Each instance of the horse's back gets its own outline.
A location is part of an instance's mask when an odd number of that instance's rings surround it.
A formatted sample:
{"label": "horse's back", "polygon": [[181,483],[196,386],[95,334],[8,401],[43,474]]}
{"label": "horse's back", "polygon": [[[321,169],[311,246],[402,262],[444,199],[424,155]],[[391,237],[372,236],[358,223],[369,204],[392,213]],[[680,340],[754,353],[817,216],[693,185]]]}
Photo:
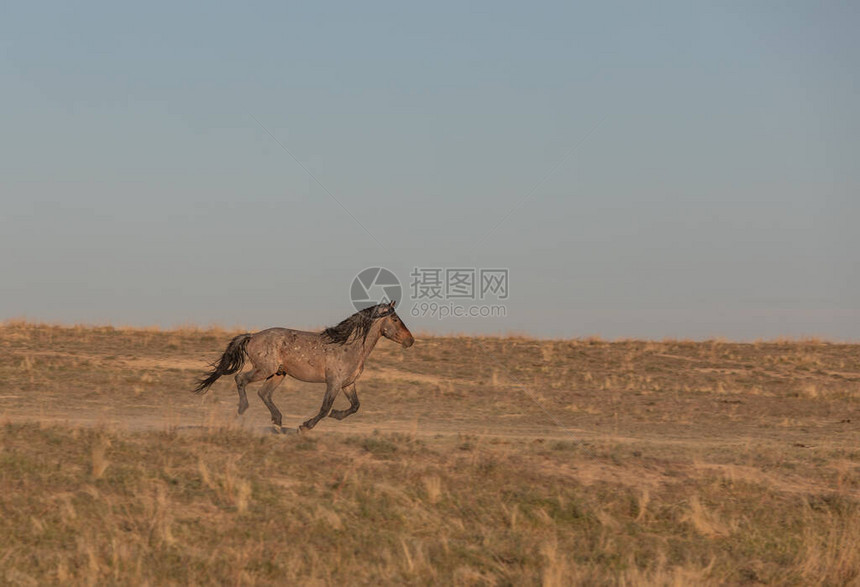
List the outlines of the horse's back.
{"label": "horse's back", "polygon": [[311,345],[316,346],[321,343],[319,333],[280,327],[273,327],[253,333],[250,343],[255,346],[266,346],[270,344],[279,346],[306,345]]}
{"label": "horse's back", "polygon": [[263,337],[277,337],[281,336],[285,337],[304,338],[319,338],[319,333],[317,332],[304,331],[282,327],[273,327],[259,331],[253,334],[254,337],[262,336]]}

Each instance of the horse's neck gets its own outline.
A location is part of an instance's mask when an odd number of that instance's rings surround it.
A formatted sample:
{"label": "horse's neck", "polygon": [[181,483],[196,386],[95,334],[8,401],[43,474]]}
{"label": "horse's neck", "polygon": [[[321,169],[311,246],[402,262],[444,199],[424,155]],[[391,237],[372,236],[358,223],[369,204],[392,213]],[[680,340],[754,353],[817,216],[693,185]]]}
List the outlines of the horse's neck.
{"label": "horse's neck", "polygon": [[363,365],[365,361],[381,337],[381,327],[378,323],[373,325],[367,335],[366,339],[357,341],[358,346],[357,351],[357,359],[359,365]]}

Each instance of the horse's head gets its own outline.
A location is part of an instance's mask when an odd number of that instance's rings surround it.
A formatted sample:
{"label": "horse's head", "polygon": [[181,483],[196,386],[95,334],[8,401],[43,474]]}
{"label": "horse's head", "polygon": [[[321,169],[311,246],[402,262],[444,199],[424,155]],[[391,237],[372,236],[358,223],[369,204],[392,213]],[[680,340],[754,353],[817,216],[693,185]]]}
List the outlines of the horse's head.
{"label": "horse's head", "polygon": [[388,304],[378,306],[376,313],[377,318],[381,319],[381,334],[385,337],[395,342],[400,344],[405,348],[411,347],[414,342],[414,338],[409,330],[393,309],[397,301],[392,301]]}

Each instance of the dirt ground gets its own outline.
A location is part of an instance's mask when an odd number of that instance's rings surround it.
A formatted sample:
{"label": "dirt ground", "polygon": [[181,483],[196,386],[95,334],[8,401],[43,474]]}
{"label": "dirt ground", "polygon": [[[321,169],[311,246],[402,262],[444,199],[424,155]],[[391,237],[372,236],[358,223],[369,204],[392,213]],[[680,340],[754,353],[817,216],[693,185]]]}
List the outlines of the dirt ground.
{"label": "dirt ground", "polygon": [[[853,458],[860,448],[860,345],[830,344],[815,340],[752,343],[668,341],[536,340],[520,338],[421,338],[407,351],[384,339],[379,343],[357,385],[362,408],[344,421],[323,419],[312,435],[367,435],[375,432],[407,434],[448,445],[464,437],[581,443],[583,447],[607,443],[669,457],[682,454],[696,460],[697,469],[717,471],[731,463],[733,475],[763,477],[782,488],[826,488],[827,483],[786,470],[777,475],[755,470],[755,454],[787,454],[804,459],[844,452],[840,465],[860,474],[860,463]],[[232,377],[221,378],[204,397],[191,394],[194,382],[220,354],[234,332],[186,330],[170,331],[41,326],[11,323],[2,328],[0,417],[11,422],[36,421],[64,426],[101,426],[131,432],[229,427],[257,434],[273,434],[268,411],[255,394],[256,385],[249,386],[250,409],[241,417],[236,412],[238,398]],[[325,386],[286,379],[273,398],[283,413],[285,428],[293,428],[318,411]],[[613,471],[616,481],[628,475],[630,484],[657,482],[641,472]],[[580,474],[603,476],[606,471],[594,470]],[[334,407],[349,405],[341,394]]]}
{"label": "dirt ground", "polygon": [[[605,341],[597,340],[543,341],[515,338],[420,338],[413,348],[404,350],[383,338],[372,355],[358,385],[362,410],[344,421],[323,420],[316,433],[395,431],[422,435],[463,434],[580,440],[609,437],[660,444],[689,443],[738,445],[757,441],[795,447],[859,445],[860,345],[786,341],[738,344],[721,341],[693,342]],[[269,413],[249,386],[250,408],[242,418],[236,415],[237,396],[232,377],[222,378],[205,397],[189,394],[194,382],[220,354],[233,333],[220,331],[174,331],[67,328],[8,323],[0,329],[2,387],[0,391],[0,416],[13,421],[35,419],[72,425],[110,424],[129,431],[230,423],[250,430],[269,431]],[[274,394],[288,428],[317,412],[325,386],[288,380]],[[341,394],[335,406],[349,405]]]}

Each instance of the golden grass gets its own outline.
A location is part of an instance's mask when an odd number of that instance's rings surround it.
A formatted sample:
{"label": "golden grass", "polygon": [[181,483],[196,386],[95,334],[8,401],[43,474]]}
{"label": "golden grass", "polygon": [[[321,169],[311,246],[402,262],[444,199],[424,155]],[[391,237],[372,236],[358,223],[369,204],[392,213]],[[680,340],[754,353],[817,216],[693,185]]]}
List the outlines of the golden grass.
{"label": "golden grass", "polygon": [[[4,582],[155,583],[400,582],[569,584],[573,582],[635,584],[702,582],[750,582],[846,584],[860,579],[860,505],[856,499],[857,471],[851,472],[853,491],[826,489],[810,484],[790,492],[765,482],[720,483],[720,477],[699,474],[688,466],[689,452],[609,444],[539,443],[529,440],[465,445],[450,438],[431,442],[403,434],[267,436],[226,428],[137,433],[8,423],[0,429],[0,508]],[[607,479],[583,483],[569,467],[623,470],[634,477],[657,471],[661,481],[644,491],[633,482]],[[102,446],[110,463],[97,477],[91,470],[94,448]],[[791,455],[767,454],[762,464],[773,467]]]}
{"label": "golden grass", "polygon": [[[855,584],[860,581],[860,346],[811,340],[750,343],[581,339],[542,341],[524,338],[420,338],[409,351],[381,341],[358,385],[363,410],[343,422],[325,420],[309,435],[263,435],[269,416],[251,392],[252,409],[237,420],[235,391],[228,377],[203,398],[187,393],[194,379],[223,348],[233,331],[187,327],[180,330],[41,325],[7,321],[0,334],[0,584],[350,583],[687,585],[692,584]],[[318,409],[321,387],[290,382],[275,394],[288,422],[297,423]]]}

